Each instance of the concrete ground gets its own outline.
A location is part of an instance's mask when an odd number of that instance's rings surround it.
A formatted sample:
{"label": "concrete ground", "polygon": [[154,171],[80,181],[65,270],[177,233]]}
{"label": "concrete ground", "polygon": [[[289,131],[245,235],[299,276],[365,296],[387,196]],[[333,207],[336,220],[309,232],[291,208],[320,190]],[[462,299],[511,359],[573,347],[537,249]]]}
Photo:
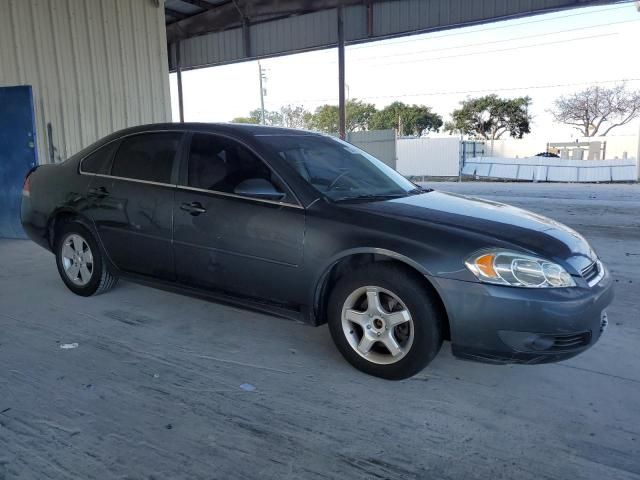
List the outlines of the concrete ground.
{"label": "concrete ground", "polygon": [[[334,349],[326,327],[316,328],[123,282],[108,294],[87,299],[72,295],[58,278],[53,256],[30,242],[0,240],[0,478],[193,479],[401,479],[640,479],[640,185],[567,185],[440,183],[435,188],[476,195],[523,206],[566,223],[583,233],[610,267],[616,280],[617,296],[609,311],[610,327],[599,343],[580,357],[559,364],[535,366],[494,366],[460,361],[451,356],[448,343],[426,371],[409,380],[393,383],[364,375],[351,368]],[[61,348],[77,342],[77,348]]]}

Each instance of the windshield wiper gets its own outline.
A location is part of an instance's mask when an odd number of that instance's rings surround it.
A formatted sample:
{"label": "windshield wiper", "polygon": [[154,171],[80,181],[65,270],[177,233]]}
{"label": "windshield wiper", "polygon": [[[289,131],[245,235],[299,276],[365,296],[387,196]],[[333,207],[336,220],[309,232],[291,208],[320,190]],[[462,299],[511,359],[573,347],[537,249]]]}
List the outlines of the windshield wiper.
{"label": "windshield wiper", "polygon": [[372,201],[385,200],[404,197],[408,195],[405,192],[400,194],[366,194],[354,196],[347,196],[338,198],[333,200],[334,202],[363,201]]}

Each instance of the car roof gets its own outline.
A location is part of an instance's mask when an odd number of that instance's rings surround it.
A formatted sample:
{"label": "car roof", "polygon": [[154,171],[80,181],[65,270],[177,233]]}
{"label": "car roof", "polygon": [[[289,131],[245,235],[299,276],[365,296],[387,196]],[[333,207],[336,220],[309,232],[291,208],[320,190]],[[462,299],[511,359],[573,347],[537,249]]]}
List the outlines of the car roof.
{"label": "car roof", "polygon": [[113,135],[118,137],[133,134],[140,132],[146,132],[158,130],[169,130],[200,131],[215,133],[222,133],[233,134],[243,137],[254,137],[279,135],[296,136],[325,136],[322,134],[304,130],[249,124],[219,123],[202,123],[190,122],[188,123],[159,123],[136,126],[115,132]]}

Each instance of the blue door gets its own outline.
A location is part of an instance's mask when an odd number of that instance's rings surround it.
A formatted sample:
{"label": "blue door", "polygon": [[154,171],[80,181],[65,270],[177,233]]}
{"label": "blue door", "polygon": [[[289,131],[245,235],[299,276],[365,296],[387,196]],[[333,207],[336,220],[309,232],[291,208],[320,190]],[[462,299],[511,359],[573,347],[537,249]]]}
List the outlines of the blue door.
{"label": "blue door", "polygon": [[32,90],[31,86],[16,86],[14,87],[0,87],[0,237],[9,238],[25,238],[20,221],[21,192],[25,177],[29,170],[37,164],[37,157]]}

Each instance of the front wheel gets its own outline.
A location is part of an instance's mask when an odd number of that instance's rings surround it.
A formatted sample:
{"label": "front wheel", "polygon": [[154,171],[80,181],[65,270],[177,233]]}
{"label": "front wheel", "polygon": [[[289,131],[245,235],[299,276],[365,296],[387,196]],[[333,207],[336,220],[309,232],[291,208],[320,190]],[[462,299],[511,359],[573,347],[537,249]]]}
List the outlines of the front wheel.
{"label": "front wheel", "polygon": [[330,296],[328,312],[328,322],[332,337],[339,351],[354,367],[366,373],[384,378],[397,380],[407,378],[419,372],[436,356],[442,344],[442,319],[430,292],[414,275],[397,265],[381,263],[375,263],[364,267],[339,279]]}

